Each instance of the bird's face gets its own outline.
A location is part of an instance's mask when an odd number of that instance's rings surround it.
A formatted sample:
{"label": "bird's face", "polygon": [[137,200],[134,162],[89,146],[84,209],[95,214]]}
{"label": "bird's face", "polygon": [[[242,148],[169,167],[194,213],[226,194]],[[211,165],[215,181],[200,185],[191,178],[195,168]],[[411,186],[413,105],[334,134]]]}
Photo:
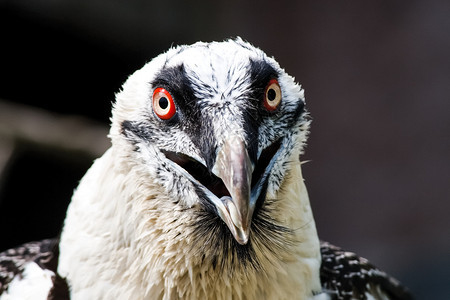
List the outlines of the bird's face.
{"label": "bird's face", "polygon": [[248,242],[252,220],[261,208],[268,197],[275,198],[285,178],[291,162],[297,161],[305,141],[309,123],[305,116],[303,91],[285,71],[279,67],[278,63],[260,50],[238,39],[217,43],[202,43],[174,48],[157,57],[130,77],[117,97],[113,115],[113,143],[125,143],[133,145],[131,157],[142,165],[157,183],[164,187],[175,205],[212,212],[220,217],[227,226],[237,242],[244,245]]}

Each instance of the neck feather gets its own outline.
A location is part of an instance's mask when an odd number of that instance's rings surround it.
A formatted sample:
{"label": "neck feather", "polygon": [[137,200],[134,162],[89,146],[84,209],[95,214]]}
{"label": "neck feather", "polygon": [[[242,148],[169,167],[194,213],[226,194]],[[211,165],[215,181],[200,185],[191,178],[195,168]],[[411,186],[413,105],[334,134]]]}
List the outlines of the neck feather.
{"label": "neck feather", "polygon": [[[306,299],[320,289],[319,271],[320,263],[319,243],[306,189],[301,173],[300,162],[294,162],[290,172],[276,197],[267,199],[252,229],[251,242],[244,247],[234,242],[225,225],[211,218],[209,224],[204,220],[207,214],[198,207],[184,208],[169,198],[162,187],[158,186],[141,165],[129,162],[128,158],[116,155],[114,149],[109,149],[102,158],[98,159],[82,180],[69,207],[60,245],[61,252],[58,272],[68,279],[74,299],[93,298],[106,299],[119,298],[142,299],[203,298],[226,299],[235,298],[258,299]],[[263,231],[268,223],[279,230],[272,235]]]}

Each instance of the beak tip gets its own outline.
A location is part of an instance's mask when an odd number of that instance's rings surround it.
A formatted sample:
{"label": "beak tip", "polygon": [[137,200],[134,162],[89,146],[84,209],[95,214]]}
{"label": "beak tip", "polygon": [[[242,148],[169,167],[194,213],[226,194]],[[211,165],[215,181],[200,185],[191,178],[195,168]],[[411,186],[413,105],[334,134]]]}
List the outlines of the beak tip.
{"label": "beak tip", "polygon": [[223,220],[226,224],[230,230],[232,234],[235,239],[239,244],[244,245],[248,243],[250,231],[250,223],[251,215],[249,216],[247,211],[245,211],[245,215],[242,215],[242,209],[238,209],[235,205],[235,203],[230,196],[225,196],[221,198],[224,210],[221,211],[220,215]]}
{"label": "beak tip", "polygon": [[237,240],[237,242],[241,245],[246,245],[248,241],[248,239],[246,240],[244,240],[240,241],[242,240]]}
{"label": "beak tip", "polygon": [[241,245],[246,245],[248,243],[249,239],[249,233],[248,231],[244,231],[238,230],[236,235],[234,237],[237,242]]}

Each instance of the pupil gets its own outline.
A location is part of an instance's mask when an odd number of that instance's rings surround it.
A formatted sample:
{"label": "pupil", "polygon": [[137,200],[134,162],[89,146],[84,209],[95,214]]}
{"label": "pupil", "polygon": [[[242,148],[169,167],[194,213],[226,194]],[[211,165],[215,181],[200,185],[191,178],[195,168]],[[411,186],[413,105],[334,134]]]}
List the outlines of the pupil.
{"label": "pupil", "polygon": [[275,100],[276,96],[276,93],[274,89],[269,89],[267,93],[268,100],[271,101]]}
{"label": "pupil", "polygon": [[159,104],[160,108],[164,110],[165,109],[169,106],[169,103],[166,97],[161,97],[159,100]]}

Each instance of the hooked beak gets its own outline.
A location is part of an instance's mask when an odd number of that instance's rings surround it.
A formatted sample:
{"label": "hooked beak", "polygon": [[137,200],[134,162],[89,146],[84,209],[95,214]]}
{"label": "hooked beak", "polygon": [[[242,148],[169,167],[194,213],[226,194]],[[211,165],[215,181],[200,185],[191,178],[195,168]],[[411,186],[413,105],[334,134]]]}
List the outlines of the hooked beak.
{"label": "hooked beak", "polygon": [[254,167],[251,161],[244,142],[239,136],[230,136],[224,143],[217,155],[216,161],[213,167],[212,172],[221,179],[231,196],[224,196],[220,198],[222,205],[216,205],[219,215],[229,228],[237,242],[241,244],[246,244],[249,238],[251,221],[255,206],[256,198],[252,202],[251,191],[252,175]]}
{"label": "hooked beak", "polygon": [[229,136],[217,153],[215,163],[210,172],[203,163],[194,158],[181,153],[162,150],[175,169],[196,184],[196,185],[215,207],[218,215],[226,224],[235,239],[239,244],[244,245],[248,243],[252,219],[256,204],[265,195],[269,176],[281,149],[281,140],[276,141],[262,151],[255,166],[250,159],[244,140],[238,136]]}

